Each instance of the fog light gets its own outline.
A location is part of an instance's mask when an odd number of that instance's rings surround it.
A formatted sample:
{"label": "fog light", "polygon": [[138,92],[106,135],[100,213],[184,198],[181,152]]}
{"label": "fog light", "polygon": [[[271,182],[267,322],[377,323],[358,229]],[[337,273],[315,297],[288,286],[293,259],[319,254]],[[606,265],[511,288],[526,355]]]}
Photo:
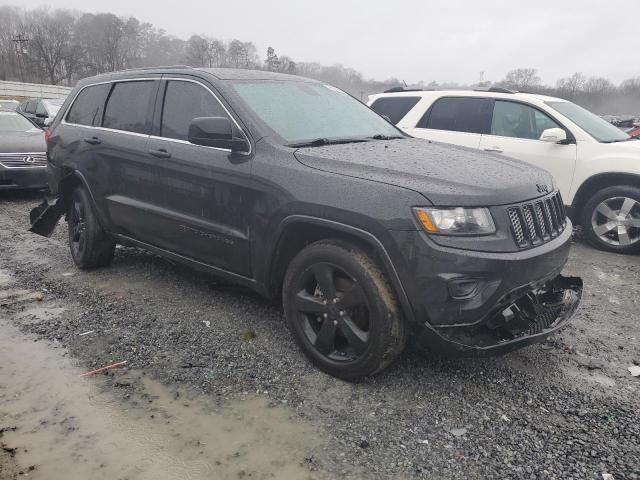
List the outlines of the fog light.
{"label": "fog light", "polygon": [[448,288],[450,296],[454,299],[466,299],[470,298],[474,296],[478,293],[479,285],[477,281],[472,279],[464,278],[453,278],[448,281]]}

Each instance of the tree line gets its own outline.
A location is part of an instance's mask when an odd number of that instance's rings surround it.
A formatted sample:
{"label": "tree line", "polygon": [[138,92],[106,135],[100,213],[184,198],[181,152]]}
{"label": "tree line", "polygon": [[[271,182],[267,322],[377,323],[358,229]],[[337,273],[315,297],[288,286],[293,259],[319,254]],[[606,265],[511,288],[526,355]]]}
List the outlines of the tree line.
{"label": "tree line", "polygon": [[635,115],[640,117],[640,76],[632,77],[623,81],[618,85],[613,84],[609,79],[597,76],[588,77],[578,71],[570,76],[559,79],[553,87],[543,84],[535,68],[520,68],[509,71],[502,81],[496,83],[495,85],[515,90],[541,94],[568,99],[588,109],[600,114]]}
{"label": "tree line", "polygon": [[100,73],[138,67],[184,64],[196,67],[217,67],[262,69],[308,76],[333,84],[348,91],[358,97],[366,99],[367,94],[377,92],[399,84],[399,80],[391,79],[381,82],[364,79],[360,72],[340,65],[324,66],[317,63],[296,62],[285,55],[279,56],[273,47],[269,47],[263,59],[252,42],[236,39],[225,41],[204,35],[193,35],[187,40],[177,38],[164,30],[132,17],[123,18],[111,13],[92,14],[62,9],[37,9],[29,10],[12,6],[0,6],[0,80],[8,80],[65,85],[73,85],[78,79]]}
{"label": "tree line", "polygon": [[[306,76],[335,85],[364,100],[368,94],[381,92],[391,87],[405,85],[403,81],[393,77],[379,81],[365,78],[359,71],[339,64],[328,66],[313,62],[298,62],[285,55],[279,56],[271,45],[263,57],[252,42],[236,39],[225,41],[206,35],[193,35],[187,40],[180,39],[150,24],[131,17],[124,18],[110,13],[93,14],[61,9],[37,9],[29,10],[11,6],[0,6],[0,80],[9,80],[52,84],[73,85],[78,79],[100,73],[138,67],[184,64],[196,67],[218,67],[262,69]],[[567,98],[601,114],[640,114],[640,76],[628,79],[617,86],[603,77],[587,77],[579,73],[559,80],[555,86],[544,85],[534,68],[520,68],[510,71],[502,81],[465,85],[432,82],[427,84],[420,82],[409,86],[421,88],[471,88],[495,86]]]}

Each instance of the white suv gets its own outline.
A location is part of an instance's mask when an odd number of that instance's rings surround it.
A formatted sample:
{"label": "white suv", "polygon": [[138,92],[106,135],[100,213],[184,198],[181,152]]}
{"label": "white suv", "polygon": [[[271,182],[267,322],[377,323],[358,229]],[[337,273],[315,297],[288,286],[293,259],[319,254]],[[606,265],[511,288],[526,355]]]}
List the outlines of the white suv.
{"label": "white suv", "polygon": [[586,236],[592,244],[601,249],[614,252],[625,253],[640,251],[640,142],[592,113],[566,100],[540,95],[513,92],[504,89],[493,88],[482,91],[424,91],[395,89],[369,97],[369,106],[412,136],[469,147],[508,156],[545,168],[553,175],[573,220],[582,225]]}

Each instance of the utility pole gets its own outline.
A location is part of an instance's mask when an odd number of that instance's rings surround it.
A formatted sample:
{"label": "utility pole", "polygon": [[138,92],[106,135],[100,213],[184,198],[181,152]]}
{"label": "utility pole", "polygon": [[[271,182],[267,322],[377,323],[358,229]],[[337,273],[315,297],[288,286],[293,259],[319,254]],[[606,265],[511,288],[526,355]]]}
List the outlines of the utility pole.
{"label": "utility pole", "polygon": [[25,45],[29,40],[26,36],[22,34],[17,34],[11,41],[15,43],[18,56],[18,64],[20,76],[21,81],[24,83],[23,55],[26,53]]}

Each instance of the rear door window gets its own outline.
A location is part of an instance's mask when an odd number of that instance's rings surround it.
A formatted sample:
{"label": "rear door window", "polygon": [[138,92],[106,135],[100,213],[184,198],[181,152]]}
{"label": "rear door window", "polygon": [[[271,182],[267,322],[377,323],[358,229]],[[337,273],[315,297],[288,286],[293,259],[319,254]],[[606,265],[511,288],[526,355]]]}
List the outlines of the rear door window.
{"label": "rear door window", "polygon": [[31,101],[27,101],[24,107],[24,110],[26,113],[33,114],[35,113],[35,109],[37,101],[33,100],[29,100]]}
{"label": "rear door window", "polygon": [[194,118],[203,117],[228,117],[224,109],[214,96],[201,85],[191,82],[170,80],[167,84],[165,93],[161,124],[161,136],[181,140],[187,140],[189,125]]}
{"label": "rear door window", "polygon": [[40,114],[43,115],[47,115],[48,112],[47,111],[42,101],[41,101],[37,103],[36,109],[35,111],[36,115]]}
{"label": "rear door window", "polygon": [[66,119],[68,123],[90,126],[99,126],[102,119],[102,114],[106,98],[111,87],[111,84],[103,84],[86,87],[80,92],[71,107]]}
{"label": "rear door window", "polygon": [[525,104],[514,102],[496,100],[494,108],[490,134],[500,136],[525,139],[539,139],[544,130],[550,128],[561,128],[558,124],[547,115],[537,109]]}
{"label": "rear door window", "polygon": [[417,124],[417,128],[423,128],[480,134],[488,133],[491,122],[492,103],[492,99],[473,97],[444,97],[437,100],[425,114]]}
{"label": "rear door window", "polygon": [[137,133],[146,134],[150,134],[151,120],[151,112],[152,104],[154,100],[158,82],[152,80],[148,81],[128,81],[115,83],[112,90],[106,105],[103,122],[103,127]]}
{"label": "rear door window", "polygon": [[380,115],[388,118],[391,123],[398,124],[419,101],[421,97],[414,97],[399,96],[395,97],[385,97],[376,99],[372,104],[370,108]]}

